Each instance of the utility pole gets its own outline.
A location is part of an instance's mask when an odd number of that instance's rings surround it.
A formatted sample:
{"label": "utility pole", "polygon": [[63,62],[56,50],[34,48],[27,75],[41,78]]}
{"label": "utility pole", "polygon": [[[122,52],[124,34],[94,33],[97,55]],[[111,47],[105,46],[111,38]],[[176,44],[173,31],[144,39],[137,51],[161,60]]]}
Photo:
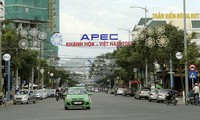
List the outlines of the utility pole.
{"label": "utility pole", "polygon": [[2,1],[0,1],[0,9],[1,17],[2,17],[4,18],[0,20],[0,61],[1,59],[0,64],[0,70],[1,68],[0,73],[0,92],[4,91],[2,90],[3,88],[3,84],[2,71],[2,44],[1,46],[2,42],[1,44],[2,38],[2,20],[6,19],[5,18],[4,14],[5,16],[5,11],[4,2]]}
{"label": "utility pole", "polygon": [[0,70],[1,68],[0,73],[0,92],[2,92],[3,85],[2,76],[2,47],[1,42],[2,38],[1,40],[2,34],[2,25],[0,20],[0,61],[1,59],[0,64]]}
{"label": "utility pole", "polygon": [[[184,55],[187,56],[187,36],[186,21],[186,4],[185,0],[183,0],[183,6],[184,20]],[[186,58],[185,63],[185,95],[188,95],[189,90],[188,85],[189,84],[188,81],[188,63]]]}
{"label": "utility pole", "polygon": [[[146,57],[145,64],[145,86],[148,86],[148,60]],[[139,8],[144,10],[145,14],[145,19],[144,26],[144,30],[146,27],[147,20],[147,16],[148,8],[147,10],[145,5],[145,7],[137,6],[132,6],[129,8]]]}

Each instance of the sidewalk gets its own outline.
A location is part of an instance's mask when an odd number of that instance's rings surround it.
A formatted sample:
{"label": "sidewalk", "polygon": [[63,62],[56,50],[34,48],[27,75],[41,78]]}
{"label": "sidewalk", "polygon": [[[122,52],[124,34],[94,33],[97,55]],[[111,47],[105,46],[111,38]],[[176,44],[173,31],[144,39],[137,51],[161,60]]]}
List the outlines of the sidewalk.
{"label": "sidewalk", "polygon": [[6,106],[4,107],[11,105],[13,105],[13,100],[9,100],[11,101],[6,101],[5,104],[0,105],[1,106]]}
{"label": "sidewalk", "polygon": [[178,103],[176,104],[185,104],[185,101],[183,101],[183,97],[178,97]]}
{"label": "sidewalk", "polygon": [[11,101],[6,101],[6,106],[11,105],[13,105],[13,100],[9,100]]}

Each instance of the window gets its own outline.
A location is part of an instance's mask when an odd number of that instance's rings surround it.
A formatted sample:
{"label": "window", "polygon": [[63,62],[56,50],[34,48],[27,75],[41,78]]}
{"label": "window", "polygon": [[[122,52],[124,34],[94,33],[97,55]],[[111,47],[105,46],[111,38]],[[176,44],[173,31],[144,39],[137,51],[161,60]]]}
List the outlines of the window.
{"label": "window", "polygon": [[29,8],[25,8],[25,12],[29,12]]}
{"label": "window", "polygon": [[54,12],[53,15],[56,16],[56,12]]}
{"label": "window", "polygon": [[54,24],[54,28],[56,28],[56,26],[58,25]]}

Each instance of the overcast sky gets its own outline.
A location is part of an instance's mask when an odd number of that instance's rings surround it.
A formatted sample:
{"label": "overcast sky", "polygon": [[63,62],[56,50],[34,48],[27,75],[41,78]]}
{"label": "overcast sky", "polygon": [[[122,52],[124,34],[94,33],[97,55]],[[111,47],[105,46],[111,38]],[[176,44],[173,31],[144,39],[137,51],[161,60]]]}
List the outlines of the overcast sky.
{"label": "overcast sky", "polygon": [[[80,41],[80,35],[83,34],[100,33],[98,34],[105,33],[117,33],[120,40],[128,40],[128,31],[124,30],[117,30],[121,28],[126,29],[132,29],[138,22],[141,17],[144,17],[144,10],[137,8],[130,8],[130,6],[138,6],[145,7],[149,10],[147,16],[148,17],[152,17],[152,13],[157,13],[159,12],[164,13],[168,13],[172,12],[177,13],[183,13],[183,0],[60,0],[60,31],[63,37],[64,42]],[[93,47],[77,48],[67,47],[61,46],[63,47],[59,47],[59,56],[70,57],[94,57],[103,53],[112,52],[114,48],[109,48],[101,47],[97,48]],[[200,13],[200,0],[186,0],[186,8],[187,12],[192,13]]]}

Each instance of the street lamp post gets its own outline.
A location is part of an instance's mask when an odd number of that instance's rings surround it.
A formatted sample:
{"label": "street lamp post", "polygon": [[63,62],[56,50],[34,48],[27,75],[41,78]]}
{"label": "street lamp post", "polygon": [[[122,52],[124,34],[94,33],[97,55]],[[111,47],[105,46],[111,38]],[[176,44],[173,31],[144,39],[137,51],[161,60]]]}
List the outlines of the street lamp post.
{"label": "street lamp post", "polygon": [[112,80],[108,79],[109,85],[109,90],[111,90],[111,81]]}
{"label": "street lamp post", "polygon": [[10,54],[5,54],[3,57],[4,60],[8,62],[8,66],[7,73],[8,78],[7,85],[8,83],[7,88],[7,101],[11,100],[10,99],[10,61],[11,57]]}
{"label": "street lamp post", "polygon": [[[132,6],[129,8],[139,8],[144,10],[145,12],[145,16],[144,29],[146,26],[147,18],[147,14],[148,10],[146,9],[146,5],[145,7],[137,6]],[[144,62],[146,62],[145,69],[145,84],[147,87],[148,81],[148,61],[146,57],[146,61]]]}
{"label": "street lamp post", "polygon": [[[2,39],[1,41],[2,34],[2,30],[1,32],[2,26],[0,21],[0,61],[1,59],[0,64],[0,68],[2,69],[2,55],[1,57],[2,51],[2,47],[1,43]],[[0,72],[0,92],[2,92],[3,85],[2,74],[2,70]]]}
{"label": "street lamp post", "polygon": [[[117,76],[117,86],[119,86],[119,84],[121,81],[120,82],[120,78],[121,77]],[[113,85],[116,86],[116,84]]]}
{"label": "street lamp post", "polygon": [[[0,68],[2,69],[2,55],[1,57],[2,53],[2,24],[1,23],[3,22],[1,21],[5,19],[5,15],[4,17],[5,13],[5,6],[3,2],[1,0],[0,2],[0,12],[2,16],[0,17],[4,18],[0,20],[0,61],[1,59],[0,64]],[[3,86],[3,82],[2,71],[1,69],[0,74],[0,92],[2,92]]]}
{"label": "street lamp post", "polygon": [[146,6],[145,7],[137,6],[132,6],[129,8],[139,8],[144,10],[145,12],[145,20],[144,27],[146,27],[146,22],[148,21],[146,21],[148,9],[147,11]]}
{"label": "street lamp post", "polygon": [[51,87],[53,88],[53,79],[51,78],[55,75],[52,73],[50,73],[51,79],[51,85],[52,83]]}
{"label": "street lamp post", "polygon": [[[185,0],[183,0],[183,6],[184,20],[184,55],[187,56],[187,41],[186,36],[187,38],[186,33],[187,33],[186,28],[186,7]],[[188,66],[187,59],[186,57],[185,64],[185,87],[186,95],[188,95],[188,90],[189,92],[188,85]]]}
{"label": "street lamp post", "polygon": [[66,82],[66,86],[68,89],[68,84],[69,80],[67,80]]}
{"label": "street lamp post", "polygon": [[118,30],[123,30],[128,31],[128,40],[130,43],[130,36],[131,32],[130,29],[119,28]]}
{"label": "street lamp post", "polygon": [[44,69],[40,69],[40,71],[42,75],[41,88],[41,90],[44,86],[44,76],[43,72],[44,74]]}

